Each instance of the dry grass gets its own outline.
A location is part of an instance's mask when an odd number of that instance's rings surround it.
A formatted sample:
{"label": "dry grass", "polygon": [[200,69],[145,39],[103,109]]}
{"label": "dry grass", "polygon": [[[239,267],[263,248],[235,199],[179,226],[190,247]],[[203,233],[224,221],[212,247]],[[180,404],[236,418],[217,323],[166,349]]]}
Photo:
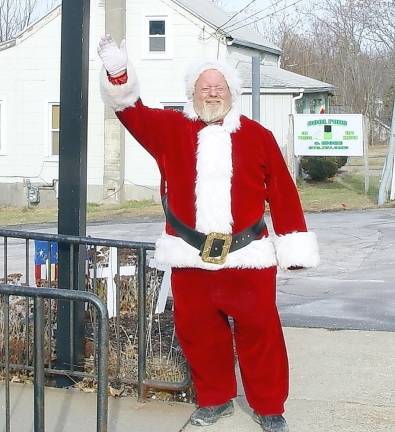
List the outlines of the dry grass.
{"label": "dry grass", "polygon": [[[117,218],[127,217],[128,218],[153,217],[163,217],[163,210],[161,205],[151,201],[128,201],[121,205],[108,205],[88,204],[87,209],[87,221],[105,221]],[[0,226],[6,227],[7,226],[57,222],[57,208],[46,208],[40,207],[28,208],[0,207]]]}
{"label": "dry grass", "polygon": [[[313,182],[301,181],[297,183],[304,209],[312,212],[348,209],[361,209],[377,207],[378,183],[378,177],[370,177],[370,188],[368,194],[364,194],[364,177],[359,175],[339,175],[332,179],[324,182]],[[128,201],[121,205],[109,205],[87,204],[87,221],[105,221],[120,218],[127,218],[131,219],[144,217],[151,218],[164,218],[161,205],[151,201]],[[0,209],[0,226],[53,222],[57,222],[57,209],[33,208],[4,208]]]}
{"label": "dry grass", "polygon": [[[129,380],[137,381],[138,356],[137,347],[138,341],[137,296],[137,275],[114,279],[119,286],[120,294],[120,318],[111,318],[109,322],[110,327],[109,358],[110,394],[117,396],[124,394],[134,394],[135,390]],[[162,314],[154,314],[162,278],[162,273],[155,269],[147,268],[146,310],[147,314],[146,324],[147,356],[146,361],[148,378],[168,382],[182,381],[186,373],[186,364],[178,345],[174,332],[174,325],[171,311],[167,310]],[[32,339],[33,326],[31,301],[29,305],[25,299],[11,297],[9,311],[10,321],[10,363],[32,365]],[[95,373],[94,327],[96,329],[95,311],[88,306],[85,323],[85,333],[86,337],[84,370],[88,373]],[[45,364],[56,359],[54,334],[53,329],[56,322],[56,302],[51,302],[51,323],[49,319],[49,301],[46,301],[44,310],[45,318]],[[137,261],[134,251],[124,249],[119,254],[122,266],[135,265]],[[150,396],[170,400],[187,400],[185,393],[181,392],[170,395],[162,392],[156,392]],[[105,303],[107,288],[105,279],[97,279],[96,293]],[[97,249],[97,262],[100,267],[108,264],[108,248]],[[85,391],[95,391],[96,383],[91,379],[85,379],[75,385]],[[0,334],[4,334],[3,323],[4,305],[0,303]],[[87,279],[87,290],[93,292],[93,284],[91,279]],[[29,334],[30,344],[29,348],[30,354],[27,359],[27,334]],[[0,352],[4,352],[4,339],[0,339]],[[20,376],[19,373],[12,376]]]}
{"label": "dry grass", "polygon": [[376,177],[370,177],[370,185],[367,195],[364,191],[364,180],[363,176],[353,175],[339,175],[332,179],[323,182],[303,181],[298,182],[298,188],[304,210],[311,212],[329,211],[373,208],[377,207],[377,200],[379,184],[379,179]]}

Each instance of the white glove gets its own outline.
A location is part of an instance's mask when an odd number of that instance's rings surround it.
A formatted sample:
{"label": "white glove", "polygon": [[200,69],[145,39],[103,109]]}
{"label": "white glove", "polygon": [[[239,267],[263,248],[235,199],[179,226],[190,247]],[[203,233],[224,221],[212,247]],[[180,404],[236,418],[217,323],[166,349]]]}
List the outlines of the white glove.
{"label": "white glove", "polygon": [[102,61],[104,66],[108,73],[112,76],[119,74],[127,69],[127,64],[128,60],[127,58],[126,41],[122,39],[119,49],[116,43],[110,35],[106,35],[101,38],[98,46],[97,51]]}

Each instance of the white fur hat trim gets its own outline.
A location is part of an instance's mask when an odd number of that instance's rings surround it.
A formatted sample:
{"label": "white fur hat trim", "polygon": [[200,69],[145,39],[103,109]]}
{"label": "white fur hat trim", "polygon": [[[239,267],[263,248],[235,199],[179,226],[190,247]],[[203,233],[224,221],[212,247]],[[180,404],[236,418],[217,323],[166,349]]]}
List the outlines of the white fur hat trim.
{"label": "white fur hat trim", "polygon": [[185,78],[186,86],[186,97],[192,101],[196,82],[201,74],[202,73],[207,70],[213,69],[217,70],[222,73],[227,83],[232,96],[232,101],[235,102],[241,94],[242,81],[237,70],[229,64],[222,61],[212,60],[214,61],[206,61],[202,63],[192,65],[188,70]]}

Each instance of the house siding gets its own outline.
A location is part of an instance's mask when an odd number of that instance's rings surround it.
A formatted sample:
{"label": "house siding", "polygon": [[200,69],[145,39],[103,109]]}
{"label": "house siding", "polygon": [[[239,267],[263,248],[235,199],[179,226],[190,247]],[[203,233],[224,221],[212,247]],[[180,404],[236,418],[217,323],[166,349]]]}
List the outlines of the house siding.
{"label": "house siding", "polygon": [[[23,181],[25,177],[35,184],[47,184],[58,178],[58,160],[49,156],[49,103],[59,102],[61,29],[60,7],[51,12],[47,17],[17,39],[16,44],[6,49],[0,44],[0,97],[3,111],[7,113],[4,135],[5,152],[0,155],[0,205],[22,205],[26,203]],[[184,75],[190,64],[201,59],[214,59],[218,56],[237,66],[238,62],[247,60],[254,51],[248,48],[220,45],[212,35],[212,29],[193,15],[170,0],[128,0],[126,12],[126,34],[128,53],[140,79],[141,96],[145,104],[152,107],[162,107],[164,103],[185,103],[186,99],[184,91]],[[88,202],[103,202],[104,153],[104,109],[99,90],[99,74],[101,63],[96,51],[96,45],[105,28],[105,14],[103,2],[97,1],[91,4],[89,69],[88,168],[87,176],[88,186]],[[154,160],[130,135],[125,135],[125,198],[130,199],[158,198],[159,173]],[[292,94],[264,94],[261,99],[262,124],[272,130],[282,148],[286,145],[288,126],[288,115],[291,111]],[[150,59],[144,49],[146,18],[148,16],[164,16],[168,18],[167,39],[170,49],[165,59]],[[241,97],[241,110],[246,116],[251,116],[251,94],[246,94]],[[39,205],[56,204],[55,191],[42,191],[42,201]],[[277,64],[278,56],[265,52],[263,61]]]}

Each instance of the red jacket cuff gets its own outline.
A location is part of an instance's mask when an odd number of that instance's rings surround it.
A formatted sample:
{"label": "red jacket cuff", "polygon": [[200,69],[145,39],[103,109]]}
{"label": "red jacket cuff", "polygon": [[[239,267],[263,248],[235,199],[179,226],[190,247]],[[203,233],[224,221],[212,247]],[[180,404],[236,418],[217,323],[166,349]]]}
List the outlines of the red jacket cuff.
{"label": "red jacket cuff", "polygon": [[114,85],[119,85],[126,84],[126,83],[128,80],[127,70],[122,75],[117,77],[113,77],[107,73],[108,78],[110,82]]}

